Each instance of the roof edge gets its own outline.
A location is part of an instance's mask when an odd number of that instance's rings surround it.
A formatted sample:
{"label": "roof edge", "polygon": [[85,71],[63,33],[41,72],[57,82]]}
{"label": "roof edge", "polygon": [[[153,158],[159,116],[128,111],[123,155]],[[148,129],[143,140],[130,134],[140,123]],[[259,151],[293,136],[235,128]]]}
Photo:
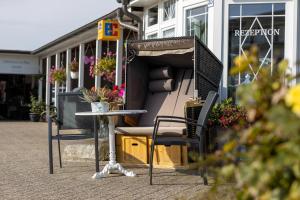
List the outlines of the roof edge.
{"label": "roof edge", "polygon": [[118,8],[111,12],[89,23],[74,30],[52,41],[32,51],[31,50],[31,54],[35,55],[51,47],[56,45],[57,44],[66,40],[83,32],[95,26],[99,20],[105,19],[107,18],[116,17],[116,13],[118,9]]}
{"label": "roof edge", "polygon": [[5,54],[24,54],[31,55],[32,53],[32,51],[22,50],[14,50],[0,49],[0,53]]}

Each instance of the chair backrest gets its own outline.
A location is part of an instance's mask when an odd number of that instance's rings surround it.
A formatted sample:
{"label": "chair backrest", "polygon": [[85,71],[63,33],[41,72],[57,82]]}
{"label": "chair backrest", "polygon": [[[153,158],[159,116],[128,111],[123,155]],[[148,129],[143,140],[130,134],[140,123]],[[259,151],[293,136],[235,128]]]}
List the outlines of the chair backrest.
{"label": "chair backrest", "polygon": [[[193,97],[193,83],[192,78],[193,72],[189,69],[179,69],[174,72],[174,90],[166,92],[148,92],[146,99],[144,108],[148,111],[146,114],[141,115],[138,125],[146,127],[149,126],[154,126],[154,123],[156,116],[161,115],[173,116],[177,116],[184,117],[184,105],[186,101]],[[161,124],[161,126],[186,126],[182,124],[183,125],[166,122]]]}
{"label": "chair backrest", "polygon": [[197,124],[201,126],[197,126],[196,131],[196,135],[200,137],[201,134],[204,129],[205,126],[206,128],[208,118],[211,111],[218,98],[218,93],[214,91],[210,91],[208,94],[200,113],[197,122]]}
{"label": "chair backrest", "polygon": [[90,103],[86,102],[82,99],[83,96],[81,92],[70,92],[66,93],[59,93],[58,96],[57,114],[58,122],[58,126],[59,130],[74,129],[92,129],[93,127],[93,117],[87,116],[75,116],[75,112],[80,112],[91,111],[91,107]]}

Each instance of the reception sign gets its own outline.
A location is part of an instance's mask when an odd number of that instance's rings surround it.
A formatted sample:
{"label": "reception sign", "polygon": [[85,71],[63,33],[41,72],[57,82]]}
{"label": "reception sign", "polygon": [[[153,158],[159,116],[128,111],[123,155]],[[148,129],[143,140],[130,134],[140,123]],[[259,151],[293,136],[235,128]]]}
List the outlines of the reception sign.
{"label": "reception sign", "polygon": [[117,40],[120,38],[120,26],[117,20],[102,20],[98,22],[98,40],[116,41]]}

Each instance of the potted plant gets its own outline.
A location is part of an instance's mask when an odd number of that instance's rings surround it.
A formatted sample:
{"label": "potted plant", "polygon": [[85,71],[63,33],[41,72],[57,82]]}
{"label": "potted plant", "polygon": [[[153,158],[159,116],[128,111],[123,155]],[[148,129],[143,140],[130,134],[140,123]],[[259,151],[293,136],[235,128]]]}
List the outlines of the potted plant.
{"label": "potted plant", "polygon": [[30,107],[30,111],[29,116],[31,121],[34,122],[38,122],[40,120],[41,114],[45,109],[45,104],[43,102],[36,100],[38,99],[34,96],[31,96],[30,99],[31,102],[29,106]]}
{"label": "potted plant", "polygon": [[115,107],[115,106],[123,103],[124,87],[125,86],[120,87],[116,86],[112,89],[107,88],[109,87],[105,87],[97,89],[93,88],[89,90],[90,89],[84,89],[82,90],[83,94],[83,99],[88,102],[91,103],[92,112],[107,112]]}
{"label": "potted plant", "polygon": [[75,57],[72,62],[71,62],[69,66],[70,68],[70,74],[72,79],[78,79],[79,64],[76,60]]}
{"label": "potted plant", "polygon": [[56,80],[57,81],[59,85],[65,82],[66,78],[66,72],[64,68],[60,68],[56,69],[57,68],[53,66],[50,72],[50,79],[49,79],[52,84],[55,84]]}
{"label": "potted plant", "polygon": [[[215,147],[219,148],[221,144],[225,142],[222,140],[226,140],[226,136],[225,133],[229,130],[241,125],[246,126],[247,116],[247,114],[244,108],[233,103],[232,97],[228,99],[226,99],[220,103],[216,104],[213,108],[208,120],[209,131],[209,135],[210,141],[213,141]],[[220,141],[215,141],[216,139]]]}
{"label": "potted plant", "polygon": [[94,77],[95,76],[102,76],[105,80],[107,76],[108,80],[110,76],[110,75],[115,72],[116,60],[116,56],[114,53],[110,52],[107,52],[109,53],[103,55],[105,56],[100,59],[97,59],[96,63],[91,63],[90,68],[90,76]]}

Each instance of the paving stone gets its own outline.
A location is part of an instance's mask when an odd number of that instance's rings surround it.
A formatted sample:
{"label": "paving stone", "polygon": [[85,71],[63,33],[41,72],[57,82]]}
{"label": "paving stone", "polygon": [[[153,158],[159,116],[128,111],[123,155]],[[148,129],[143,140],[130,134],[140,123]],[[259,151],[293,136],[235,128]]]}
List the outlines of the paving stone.
{"label": "paving stone", "polygon": [[[57,146],[55,141],[53,142],[54,158],[54,174],[50,176],[48,166],[48,154],[47,123],[17,122],[0,122],[0,200],[13,200],[18,199],[22,200],[61,199],[68,200],[83,199],[87,199],[91,200],[96,199],[156,199],[188,199],[195,197],[198,192],[207,190],[209,187],[203,185],[201,178],[197,175],[180,171],[157,169],[154,170],[154,186],[149,186],[148,168],[131,168],[137,174],[137,177],[132,178],[114,174],[100,180],[94,180],[91,178],[95,171],[94,162],[69,162],[63,159],[63,167],[61,170],[58,165]],[[62,147],[69,145],[78,144],[78,141],[62,141]],[[104,166],[106,162],[101,162],[100,169]]]}

